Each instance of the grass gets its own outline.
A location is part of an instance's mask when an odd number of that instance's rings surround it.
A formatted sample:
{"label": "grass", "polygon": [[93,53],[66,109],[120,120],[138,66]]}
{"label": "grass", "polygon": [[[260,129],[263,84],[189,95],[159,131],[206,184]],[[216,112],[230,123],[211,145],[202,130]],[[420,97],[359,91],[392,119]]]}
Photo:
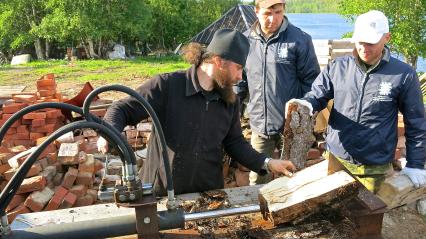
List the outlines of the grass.
{"label": "grass", "polygon": [[81,60],[70,62],[63,60],[36,61],[20,66],[0,66],[0,85],[5,85],[20,84],[29,86],[33,84],[35,80],[48,73],[54,73],[58,83],[71,82],[82,83],[88,81],[96,84],[96,82],[103,84],[118,83],[136,80],[140,83],[144,80],[160,73],[170,72],[187,68],[189,64],[185,63],[180,57],[176,56],[156,57],[141,57],[131,60]]}

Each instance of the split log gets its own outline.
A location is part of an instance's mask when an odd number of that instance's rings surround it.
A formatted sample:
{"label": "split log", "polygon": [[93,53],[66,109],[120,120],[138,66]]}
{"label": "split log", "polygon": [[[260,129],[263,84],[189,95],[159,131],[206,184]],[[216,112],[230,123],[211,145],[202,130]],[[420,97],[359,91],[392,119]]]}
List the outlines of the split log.
{"label": "split log", "polygon": [[388,209],[390,209],[406,204],[410,203],[422,198],[426,198],[426,185],[416,189],[414,185],[411,181],[406,175],[396,174],[387,178],[381,185],[377,195],[381,200],[387,204]]}
{"label": "split log", "polygon": [[265,219],[270,219],[275,225],[292,221],[296,219],[304,218],[318,211],[325,205],[332,205],[336,207],[350,199],[356,196],[358,192],[357,188],[358,184],[354,178],[342,170],[328,176],[328,160],[322,162],[307,168],[294,174],[292,178],[283,177],[274,180],[259,189],[259,203],[262,214]]}
{"label": "split log", "polygon": [[290,103],[288,109],[287,115],[284,126],[283,141],[283,147],[281,159],[291,160],[298,170],[305,168],[306,158],[307,153],[310,148],[315,140],[315,136],[313,135],[314,121],[314,117],[310,116],[309,108],[299,105],[295,103]]}

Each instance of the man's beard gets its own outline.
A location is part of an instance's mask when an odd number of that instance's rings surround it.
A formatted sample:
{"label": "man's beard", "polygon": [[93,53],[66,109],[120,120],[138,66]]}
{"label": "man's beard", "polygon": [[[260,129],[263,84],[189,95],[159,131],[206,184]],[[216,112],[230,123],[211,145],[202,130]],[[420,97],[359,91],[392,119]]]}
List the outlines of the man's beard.
{"label": "man's beard", "polygon": [[228,77],[227,71],[222,71],[218,70],[213,76],[213,82],[214,88],[220,95],[223,100],[227,103],[233,104],[236,100],[236,95],[233,89],[232,85],[227,84],[227,82],[231,82],[231,81]]}

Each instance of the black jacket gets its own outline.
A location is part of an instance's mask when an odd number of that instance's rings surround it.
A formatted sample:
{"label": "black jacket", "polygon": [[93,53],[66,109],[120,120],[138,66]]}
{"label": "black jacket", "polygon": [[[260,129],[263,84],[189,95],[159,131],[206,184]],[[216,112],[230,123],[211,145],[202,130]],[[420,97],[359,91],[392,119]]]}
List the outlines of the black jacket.
{"label": "black jacket", "polygon": [[[224,151],[228,153],[231,157],[246,167],[257,172],[265,173],[262,167],[265,156],[255,151],[243,137],[239,119],[239,102],[228,104],[220,98],[219,94],[214,93],[212,97],[206,98],[199,84],[196,74],[196,69],[193,65],[189,70],[159,75],[141,85],[137,90],[152,106],[160,120],[171,155],[174,187],[176,194],[205,191],[207,190],[223,188],[224,183],[222,170]],[[121,131],[127,125],[135,125],[148,116],[142,106],[133,98],[128,98],[116,102],[112,105],[105,116],[105,120]],[[152,175],[148,177],[143,177],[144,181],[156,179],[155,185],[165,184],[164,179],[158,182],[159,177],[155,175],[158,168],[152,167],[144,173]],[[158,155],[152,155],[154,144],[149,144],[148,152],[148,161],[159,160]]]}

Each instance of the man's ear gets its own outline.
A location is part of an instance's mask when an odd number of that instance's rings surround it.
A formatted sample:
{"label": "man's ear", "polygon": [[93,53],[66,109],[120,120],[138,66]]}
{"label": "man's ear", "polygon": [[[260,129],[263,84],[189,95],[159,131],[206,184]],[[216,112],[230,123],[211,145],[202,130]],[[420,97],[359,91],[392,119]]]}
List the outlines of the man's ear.
{"label": "man's ear", "polygon": [[218,56],[214,56],[213,58],[213,62],[216,67],[220,69],[222,68],[222,62],[223,62],[221,58]]}
{"label": "man's ear", "polygon": [[389,42],[391,38],[391,33],[389,32],[390,33],[385,33],[385,41],[386,39],[385,44]]}

